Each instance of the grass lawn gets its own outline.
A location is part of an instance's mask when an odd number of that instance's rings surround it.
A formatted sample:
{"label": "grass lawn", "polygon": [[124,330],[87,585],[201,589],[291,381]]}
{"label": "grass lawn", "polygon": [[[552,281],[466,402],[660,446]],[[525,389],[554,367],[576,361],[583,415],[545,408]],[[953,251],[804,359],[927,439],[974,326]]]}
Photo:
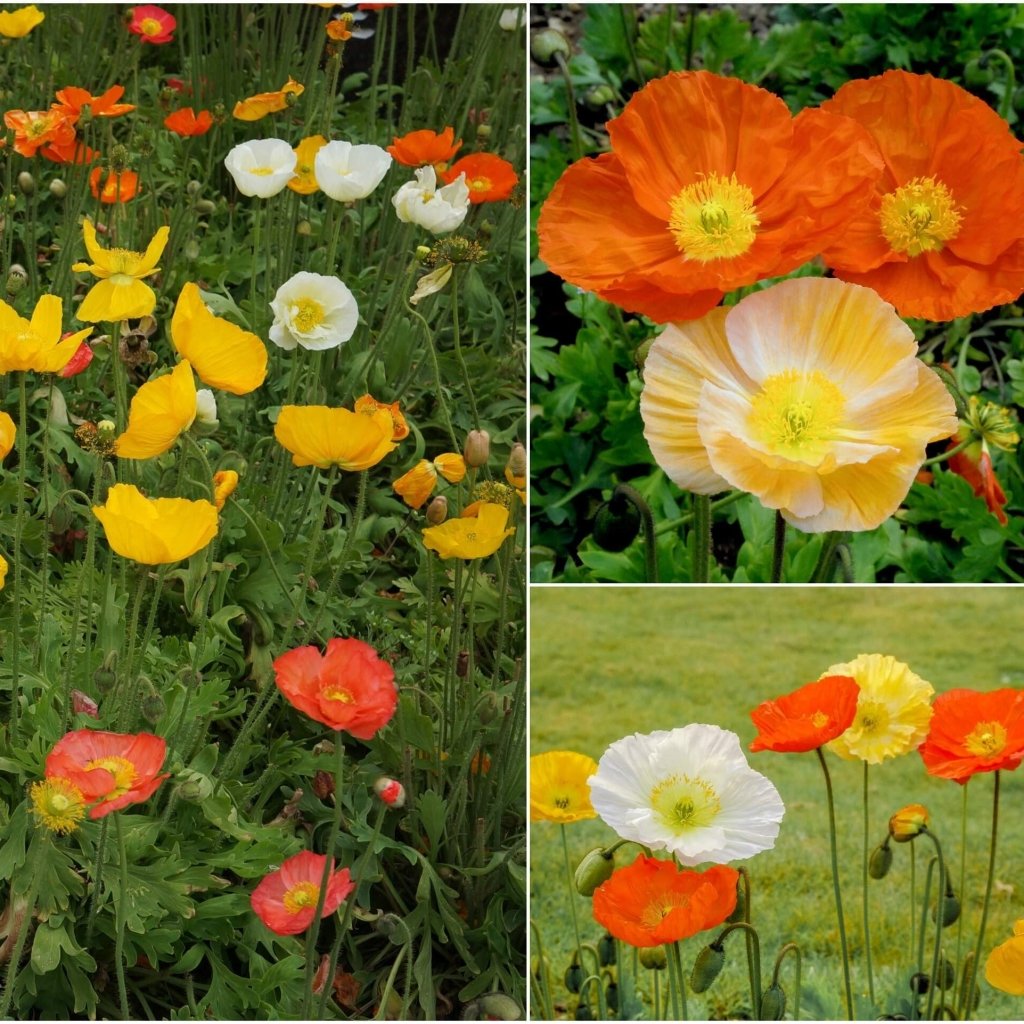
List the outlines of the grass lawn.
{"label": "grass lawn", "polygon": [[[1024,685],[1020,640],[1021,594],[1012,588],[640,588],[533,588],[531,618],[531,753],[570,748],[599,758],[609,743],[629,733],[668,729],[694,722],[713,723],[737,732],[746,748],[756,734],[747,714],[757,704],[816,678],[831,665],[873,652],[895,655],[941,692],[961,686],[983,690]],[[761,938],[764,986],[781,945],[796,940],[804,953],[803,1018],[844,1017],[841,960],[831,885],[824,783],[815,755],[763,753],[750,755],[751,765],[774,781],[787,807],[776,848],[746,862],[753,883],[752,918]],[[925,804],[959,890],[962,787],[926,776],[919,755],[912,754],[870,769],[870,832],[872,848],[885,837],[889,814],[911,801]],[[883,1011],[909,992],[911,915],[909,898],[911,845],[900,845],[887,878],[869,883],[876,1003]],[[531,827],[531,913],[551,962],[557,1003],[564,994],[561,981],[573,944],[559,827],[542,821]],[[861,916],[862,764],[828,756],[836,797],[840,864],[856,995],[868,991]],[[1003,772],[995,886],[982,956],[1012,934],[1013,921],[1024,916],[1024,826],[1019,815],[1024,779],[1019,772]],[[992,800],[992,775],[981,775],[968,785],[967,857],[961,958],[973,946],[980,918]],[[728,940],[726,969],[706,996],[689,995],[689,1016],[714,1019],[749,1012],[746,964],[740,937]],[[573,863],[589,849],[615,839],[609,827],[597,820],[567,826]],[[994,990],[982,979],[979,1019],[1016,1019],[1023,1003]],[[589,900],[575,897],[584,943],[601,935],[591,918]],[[920,839],[916,846],[919,918],[921,883],[930,851]],[[684,943],[686,971],[710,934]],[[958,925],[944,931],[943,950],[955,960]],[[623,847],[616,863],[630,863],[635,848]],[[791,989],[792,964],[787,960],[781,979]],[[929,916],[928,963],[933,932]]]}

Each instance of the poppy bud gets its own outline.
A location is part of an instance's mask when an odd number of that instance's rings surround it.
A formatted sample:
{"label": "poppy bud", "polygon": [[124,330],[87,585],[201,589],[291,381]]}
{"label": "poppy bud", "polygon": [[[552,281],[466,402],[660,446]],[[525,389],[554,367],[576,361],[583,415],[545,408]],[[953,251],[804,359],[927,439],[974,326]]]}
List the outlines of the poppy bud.
{"label": "poppy bud", "polygon": [[389,940],[393,945],[402,946],[409,942],[411,938],[408,926],[397,914],[388,913],[381,916],[375,925],[375,929]]}
{"label": "poppy bud", "polygon": [[690,979],[690,988],[696,993],[702,993],[708,990],[720,973],[724,965],[725,959],[724,946],[715,943],[711,943],[702,949],[695,960]]}
{"label": "poppy bud", "polygon": [[566,970],[564,977],[564,983],[567,990],[571,993],[578,994],[581,988],[584,976],[580,965],[574,955],[572,962]]}
{"label": "poppy bud", "polygon": [[602,848],[595,848],[588,852],[579,863],[574,874],[574,882],[577,892],[584,897],[590,897],[598,887],[610,878],[615,868],[614,855],[608,853]]}
{"label": "poppy bud", "polygon": [[7,194],[6,200],[8,208],[13,211],[17,206],[17,199],[16,195],[12,192]]}
{"label": "poppy bud", "polygon": [[75,714],[83,713],[95,719],[99,719],[98,705],[96,701],[81,691],[76,689],[71,690],[72,704],[72,709]]}
{"label": "poppy bud", "polygon": [[609,1010],[614,1013],[618,1011],[619,1006],[618,987],[615,981],[609,981],[605,993],[606,1004]]}
{"label": "poppy bud", "polygon": [[912,992],[916,995],[924,995],[929,991],[930,985],[930,978],[926,973],[918,972],[911,976],[909,983]]}
{"label": "poppy bud", "polygon": [[21,171],[17,177],[17,184],[22,193],[27,196],[34,194],[35,190],[35,180],[31,173],[27,171]]}
{"label": "poppy bud", "polygon": [[109,160],[112,172],[122,172],[128,168],[130,154],[127,148],[122,144],[116,144],[111,148]]}
{"label": "poppy bud", "polygon": [[306,237],[311,236],[312,232],[312,224],[307,220],[303,219],[298,222],[296,226],[296,232],[299,236]]}
{"label": "poppy bud", "polygon": [[464,452],[464,458],[468,467],[476,468],[486,465],[490,452],[490,437],[488,432],[484,430],[472,430],[467,435]]}
{"label": "poppy bud", "polygon": [[94,671],[93,678],[94,685],[101,694],[110,692],[116,683],[117,650],[111,650],[105,656],[100,666]]}
{"label": "poppy bud", "polygon": [[771,1021],[784,1019],[786,1004],[786,995],[781,986],[776,981],[762,994],[760,1018],[764,1020]]}
{"label": "poppy bud", "polygon": [[514,486],[524,486],[527,469],[527,459],[525,446],[517,442],[511,449],[506,467],[506,479]]}
{"label": "poppy bud", "polygon": [[114,435],[116,432],[116,426],[113,421],[105,419],[98,422],[96,426],[98,436],[101,441],[113,440]]}
{"label": "poppy bud", "polygon": [[456,675],[460,678],[466,678],[468,674],[469,658],[469,652],[461,649],[458,653],[456,661]]}
{"label": "poppy bud", "polygon": [[933,907],[931,916],[932,921],[936,921],[936,914],[941,906],[942,924],[943,928],[951,926],[959,919],[961,911],[961,905],[950,885],[946,890],[940,903]]}
{"label": "poppy bud", "polygon": [[614,102],[615,98],[614,90],[607,83],[601,83],[590,87],[585,93],[583,97],[583,101],[586,106],[592,110],[599,111],[608,104]]}
{"label": "poppy bud", "polygon": [[594,1020],[593,1011],[588,1003],[582,1003],[582,1002],[577,1005],[574,1015],[574,1019],[579,1020]]}
{"label": "poppy bud", "polygon": [[150,724],[155,726],[163,716],[166,710],[166,705],[162,696],[157,693],[153,692],[146,697],[142,703],[141,711],[143,719]]}
{"label": "poppy bud", "polygon": [[938,970],[935,980],[938,988],[945,991],[953,987],[955,980],[955,971],[953,966],[948,958],[943,957]]}
{"label": "poppy bud", "polygon": [[330,772],[318,768],[314,775],[312,784],[312,788],[316,796],[321,800],[325,800],[334,794],[335,790],[335,776]]}
{"label": "poppy bud", "polygon": [[406,799],[406,792],[401,783],[394,779],[381,776],[374,784],[374,792],[382,802],[391,807],[400,808],[404,806]]}
{"label": "poppy bud", "polygon": [[214,784],[210,778],[197,771],[186,770],[179,776],[181,782],[177,790],[181,798],[190,802],[198,802],[208,799],[213,792]]}
{"label": "poppy bud", "polygon": [[17,264],[12,264],[10,268],[6,284],[6,294],[10,297],[16,296],[25,286],[28,280],[27,273],[21,265]]}
{"label": "poppy bud", "polygon": [[889,823],[889,832],[892,839],[897,842],[909,842],[928,829],[929,822],[929,814],[927,808],[919,804],[911,804],[902,808],[891,817]]}
{"label": "poppy bud", "polygon": [[639,953],[639,961],[644,968],[650,970],[665,970],[667,967],[667,956],[663,946],[641,947]]}
{"label": "poppy bud", "polygon": [[611,934],[606,932],[599,941],[597,947],[600,965],[604,967],[615,965],[617,952],[615,939]]}
{"label": "poppy bud", "polygon": [[430,256],[432,251],[431,247],[424,245],[420,245],[416,247],[414,255],[418,262],[423,262]]}
{"label": "poppy bud", "polygon": [[201,199],[196,202],[195,207],[196,211],[201,215],[206,216],[213,214],[216,210],[216,204],[212,201],[208,199]]}
{"label": "poppy bud", "polygon": [[531,54],[537,63],[543,65],[553,65],[556,61],[559,54],[566,59],[571,55],[571,47],[565,35],[555,29],[547,28],[536,33],[531,40]]}
{"label": "poppy bud", "polygon": [[524,1015],[522,1007],[512,998],[500,992],[493,992],[481,997],[478,1004],[483,1014],[483,1019],[494,1020],[522,1020]]}
{"label": "poppy bud", "polygon": [[615,493],[611,499],[600,506],[595,517],[592,532],[595,542],[606,551],[620,552],[626,549],[635,539],[640,532],[642,520],[640,512],[630,500],[620,493]]}
{"label": "poppy bud", "polygon": [[486,124],[479,124],[476,128],[476,137],[482,140],[486,140],[491,136],[492,130],[490,125]]}
{"label": "poppy bud", "polygon": [[54,178],[50,183],[48,187],[51,194],[58,199],[63,199],[65,196],[67,191],[67,187],[64,181],[59,178]]}
{"label": "poppy bud", "polygon": [[426,511],[426,520],[432,525],[439,525],[447,519],[448,505],[447,498],[443,496],[436,496],[429,504]]}
{"label": "poppy bud", "polygon": [[878,880],[883,879],[889,873],[893,860],[893,853],[887,839],[873,850],[869,860],[869,874],[871,878]]}
{"label": "poppy bud", "polygon": [[477,705],[476,710],[478,719],[482,724],[486,725],[493,721],[497,715],[499,710],[499,697],[495,691],[487,691]]}
{"label": "poppy bud", "polygon": [[202,190],[202,183],[195,179],[191,179],[186,186],[186,192],[191,197],[197,197]]}

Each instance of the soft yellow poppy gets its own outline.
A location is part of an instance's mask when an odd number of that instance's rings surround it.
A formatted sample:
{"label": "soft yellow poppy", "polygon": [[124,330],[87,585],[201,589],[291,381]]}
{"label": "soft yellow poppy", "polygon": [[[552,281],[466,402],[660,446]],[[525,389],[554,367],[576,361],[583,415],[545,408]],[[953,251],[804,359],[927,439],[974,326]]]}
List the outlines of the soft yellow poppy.
{"label": "soft yellow poppy", "polygon": [[991,951],[985,965],[985,978],[993,987],[1013,995],[1024,995],[1024,920],[1017,920],[1014,925],[1014,935]]}
{"label": "soft yellow poppy", "polygon": [[227,499],[235,490],[239,481],[239,474],[233,470],[223,470],[215,473],[213,478],[214,486],[214,502],[218,510],[222,510]]}
{"label": "soft yellow poppy", "polygon": [[558,750],[532,756],[530,760],[530,817],[532,821],[547,821],[563,824],[598,817],[591,803],[588,779],[598,771],[598,764],[591,758],[580,753]]}
{"label": "soft yellow poppy", "polygon": [[265,344],[259,337],[213,314],[204,303],[197,285],[190,282],[183,287],[176,304],[171,324],[171,339],[178,353],[191,363],[196,373],[204,383],[236,395],[248,394],[260,386],[266,378],[268,357]]}
{"label": "soft yellow poppy", "polygon": [[237,119],[247,121],[256,121],[270,113],[282,111],[295,101],[289,100],[289,96],[299,97],[304,91],[304,86],[290,77],[288,81],[280,90],[258,94],[236,103],[232,115]]}
{"label": "soft yellow poppy", "polygon": [[281,409],[275,428],[275,436],[280,444],[292,454],[294,466],[314,465],[324,470],[333,465],[348,471],[362,471],[376,465],[398,445],[393,441],[394,425],[391,413],[385,408],[369,414],[321,406],[286,406]]}
{"label": "soft yellow poppy", "polygon": [[180,435],[191,426],[196,417],[197,405],[195,382],[191,366],[186,359],[180,363],[169,373],[143,384],[132,399],[127,430],[115,441],[114,452],[122,458],[141,459],[152,458],[169,450]]}
{"label": "soft yellow poppy", "polygon": [[482,501],[476,510],[476,515],[472,517],[461,517],[449,520],[437,526],[429,527],[423,530],[423,541],[426,548],[437,552],[442,559],[452,558],[471,559],[486,557],[496,552],[506,538],[515,532],[514,528],[506,528],[509,511],[505,506]]}
{"label": "soft yellow poppy", "polygon": [[148,499],[134,485],[116,484],[110,488],[105,506],[93,506],[93,511],[103,526],[108,543],[117,554],[142,564],[152,565],[172,563],[187,558],[208,545],[217,533],[218,515],[215,505],[208,501],[177,498]]}
{"label": "soft yellow poppy", "polygon": [[43,22],[45,15],[34,4],[12,11],[6,11],[0,12],[0,35],[9,38],[21,38],[25,36],[33,29]]}
{"label": "soft yellow poppy", "polygon": [[410,508],[417,509],[421,507],[433,491],[436,484],[437,474],[433,464],[425,459],[421,459],[413,468],[394,481],[393,488]]}
{"label": "soft yellow poppy", "polygon": [[6,303],[0,300],[0,373],[32,370],[38,372],[56,373],[63,369],[75,354],[82,340],[91,333],[91,327],[76,333],[62,341],[62,303],[59,297],[44,294],[38,301],[30,321],[21,317]]}
{"label": "soft yellow poppy", "polygon": [[16,426],[12,418],[5,412],[0,411],[0,460],[6,457],[10,452],[14,446],[16,435]]}
{"label": "soft yellow poppy", "polygon": [[458,483],[466,476],[467,468],[463,455],[456,453],[443,453],[435,458],[433,464],[437,471],[448,482],[454,484]]}
{"label": "soft yellow poppy", "polygon": [[143,253],[117,248],[108,250],[98,245],[94,224],[87,218],[83,223],[83,235],[87,251],[92,263],[77,263],[73,265],[73,271],[88,271],[100,279],[87,294],[77,311],[77,318],[87,322],[113,322],[146,316],[152,313],[156,304],[156,296],[152,288],[142,280],[160,270],[157,264],[168,241],[169,227],[160,227]]}
{"label": "soft yellow poppy", "polygon": [[298,194],[308,195],[318,191],[319,187],[315,176],[314,165],[316,154],[322,147],[326,145],[328,140],[323,135],[314,135],[303,139],[294,150],[297,160],[295,168],[296,176],[287,183],[287,187]]}

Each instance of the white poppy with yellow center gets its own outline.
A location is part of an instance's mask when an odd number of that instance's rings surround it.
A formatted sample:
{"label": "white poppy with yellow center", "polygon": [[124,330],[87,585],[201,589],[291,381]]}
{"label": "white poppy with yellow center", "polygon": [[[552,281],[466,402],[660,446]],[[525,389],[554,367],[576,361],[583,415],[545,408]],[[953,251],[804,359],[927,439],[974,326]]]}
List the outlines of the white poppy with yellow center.
{"label": "white poppy with yellow center", "polygon": [[358,325],[359,312],[355,298],[347,286],[337,278],[303,271],[295,274],[279,288],[270,304],[275,317],[269,333],[271,341],[289,351],[299,346],[311,350],[323,350],[337,347],[350,339]]}
{"label": "white poppy with yellow center", "polygon": [[592,805],[600,817],[621,837],[652,849],[668,849],[683,866],[744,860],[773,847],[786,808],[772,782],[749,767],[736,734],[713,725],[693,724],[675,730],[631,735],[613,743],[602,756],[596,773],[589,778]]}
{"label": "white poppy with yellow center", "polygon": [[779,510],[788,522],[806,532],[874,529],[897,510],[924,459],[926,444],[949,437],[958,429],[954,402],[937,376],[918,359],[914,335],[891,306],[870,289],[834,280],[808,278],[789,280],[744,298],[734,307],[715,309],[699,320],[668,326],[652,345],[645,364],[641,408],[647,440],[656,461],[679,487],[706,495],[733,488],[751,493],[766,507]]}
{"label": "white poppy with yellow center", "polygon": [[295,170],[298,158],[294,150],[286,141],[279,139],[262,139],[240,143],[232,148],[225,158],[224,163],[240,192],[247,197],[268,198],[277,194],[296,176]]}

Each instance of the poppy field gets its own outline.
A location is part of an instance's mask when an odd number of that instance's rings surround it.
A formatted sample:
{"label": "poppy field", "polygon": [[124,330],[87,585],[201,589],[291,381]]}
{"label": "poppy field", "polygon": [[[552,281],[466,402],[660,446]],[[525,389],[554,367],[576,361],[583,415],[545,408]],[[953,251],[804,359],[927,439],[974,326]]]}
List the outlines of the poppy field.
{"label": "poppy field", "polygon": [[559,5],[532,6],[531,185],[534,216],[531,473],[531,577],[538,582],[1022,582],[1024,578],[1019,430],[1024,319],[1021,314],[1024,187],[1016,65],[1024,48],[1024,28],[1016,5],[773,5],[762,11],[721,4],[706,9],[593,4],[576,17]]}
{"label": "poppy field", "polygon": [[0,10],[0,456],[0,1019],[519,1019],[526,1004],[525,611],[525,7],[484,5],[40,5]]}
{"label": "poppy field", "polygon": [[[1021,994],[1022,828],[1012,810],[1020,799],[1024,704],[1013,593],[1003,588],[714,590],[541,590],[534,591],[531,608],[531,1003],[533,1019],[1018,1019]],[[976,642],[966,646],[951,622],[970,623]],[[580,682],[568,692],[562,682],[570,669]],[[721,643],[733,630],[745,639],[740,645]]]}

